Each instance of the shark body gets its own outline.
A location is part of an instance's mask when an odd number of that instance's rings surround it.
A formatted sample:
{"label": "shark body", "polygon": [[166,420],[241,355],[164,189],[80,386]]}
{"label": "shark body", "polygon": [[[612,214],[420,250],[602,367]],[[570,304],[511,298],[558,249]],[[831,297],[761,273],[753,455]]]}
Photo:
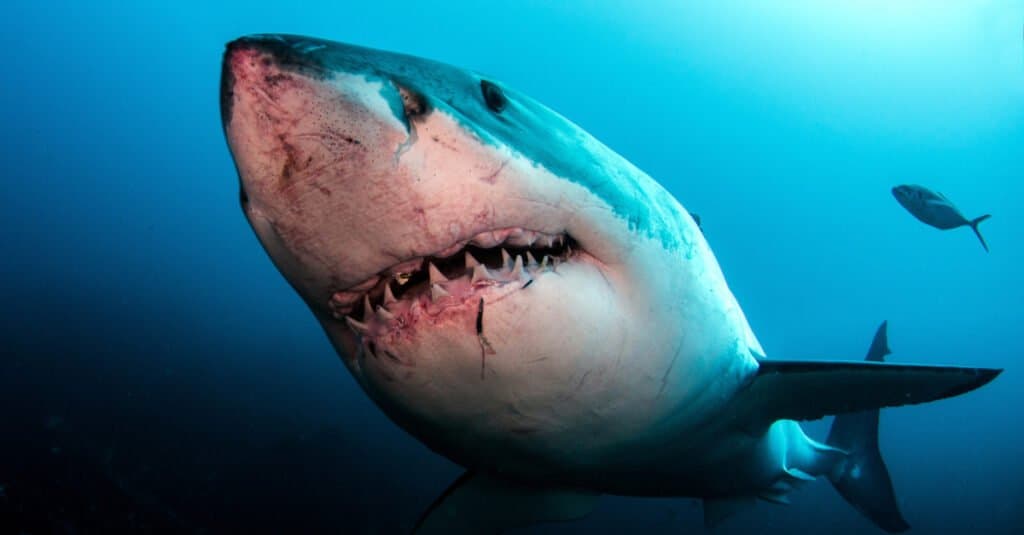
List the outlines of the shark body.
{"label": "shark body", "polygon": [[420,58],[298,36],[257,35],[230,42],[224,58],[221,103],[226,136],[240,176],[242,209],[271,259],[311,309],[357,382],[391,419],[431,448],[469,470],[425,514],[417,528],[424,532],[467,532],[581,517],[599,494],[702,497],[709,524],[756,498],[782,503],[794,486],[850,465],[851,452],[807,438],[795,420],[936,400],[972,390],[993,379],[999,370],[862,363],[768,361],[695,221],[665,188],[574,124],[529,97],[477,73]]}

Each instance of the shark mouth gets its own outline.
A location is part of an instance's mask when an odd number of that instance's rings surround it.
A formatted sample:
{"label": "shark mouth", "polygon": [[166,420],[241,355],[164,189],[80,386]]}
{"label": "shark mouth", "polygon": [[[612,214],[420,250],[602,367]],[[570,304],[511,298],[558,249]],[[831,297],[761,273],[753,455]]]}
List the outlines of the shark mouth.
{"label": "shark mouth", "polygon": [[468,240],[458,242],[430,256],[413,258],[394,265],[347,290],[337,292],[330,298],[329,307],[335,319],[346,321],[356,336],[364,342],[364,349],[373,352],[373,342],[393,337],[424,319],[435,318],[452,307],[482,306],[482,294],[490,290],[505,294],[526,288],[538,277],[556,270],[557,266],[585,254],[572,237],[565,233],[550,234],[519,228],[508,228],[480,233]]}

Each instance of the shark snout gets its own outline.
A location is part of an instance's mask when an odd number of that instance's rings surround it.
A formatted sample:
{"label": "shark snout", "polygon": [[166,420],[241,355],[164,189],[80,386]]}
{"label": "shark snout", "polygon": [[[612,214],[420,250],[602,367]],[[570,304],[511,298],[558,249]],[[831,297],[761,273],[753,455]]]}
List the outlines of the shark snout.
{"label": "shark snout", "polygon": [[[375,65],[388,62],[359,47],[285,35],[260,35],[240,38],[228,44],[223,59],[220,99],[225,135],[239,175],[241,207],[260,240],[285,275],[307,298],[325,308],[334,292],[354,286],[393,263],[442,249],[465,236],[448,236],[451,224],[461,220],[462,212],[440,204],[451,197],[424,187],[417,164],[424,161],[416,149],[409,122],[414,117],[423,117],[429,108],[422,94],[394,81],[388,70]],[[451,176],[466,175],[461,169]],[[491,173],[496,164],[485,167]]]}
{"label": "shark snout", "polygon": [[[223,59],[220,98],[223,127],[249,197],[258,189],[264,190],[263,204],[291,202],[306,189],[314,188],[328,196],[334,186],[350,190],[358,188],[352,181],[362,176],[371,162],[390,167],[391,161],[369,152],[395,151],[408,137],[402,90],[387,77],[362,69],[359,48],[338,44],[329,45],[314,39],[277,34],[242,37],[227,44]],[[281,195],[285,190],[294,195],[287,198]]]}
{"label": "shark snout", "polygon": [[281,72],[286,70],[313,73],[322,72],[323,66],[312,53],[323,47],[311,40],[293,36],[270,34],[243,37],[227,43],[223,59],[220,98],[221,103],[222,121],[226,124],[231,120],[234,100],[234,94],[239,81],[252,83],[262,78],[264,84],[273,84],[276,76],[280,80]]}

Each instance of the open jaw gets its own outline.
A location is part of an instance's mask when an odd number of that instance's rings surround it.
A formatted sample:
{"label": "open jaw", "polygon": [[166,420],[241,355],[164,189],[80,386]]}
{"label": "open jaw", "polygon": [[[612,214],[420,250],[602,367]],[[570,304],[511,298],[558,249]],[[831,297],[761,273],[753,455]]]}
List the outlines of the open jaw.
{"label": "open jaw", "polygon": [[470,308],[482,310],[484,300],[492,302],[530,286],[536,278],[555,272],[559,264],[583,259],[588,256],[568,233],[550,234],[515,227],[482,232],[468,240],[457,242],[429,256],[408,259],[389,267],[348,289],[334,293],[328,305],[335,319],[345,321],[362,344],[363,349],[376,357],[377,344],[393,342],[402,337],[411,335],[414,327],[427,323],[440,321],[445,312]]}

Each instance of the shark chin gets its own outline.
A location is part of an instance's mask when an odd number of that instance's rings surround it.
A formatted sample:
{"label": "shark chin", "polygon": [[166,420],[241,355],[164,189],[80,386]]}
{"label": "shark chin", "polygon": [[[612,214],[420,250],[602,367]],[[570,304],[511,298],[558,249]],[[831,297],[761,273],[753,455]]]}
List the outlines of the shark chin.
{"label": "shark chin", "polygon": [[[241,208],[270,258],[310,308],[356,381],[393,421],[435,451],[468,470],[424,512],[414,529],[424,533],[469,533],[579,518],[590,511],[598,494],[703,498],[707,524],[717,523],[755,499],[785,504],[790,490],[818,477],[828,477],[844,498],[887,532],[905,529],[885,466],[876,450],[879,408],[928,402],[968,392],[991,381],[1001,370],[885,363],[875,342],[867,362],[767,360],[696,221],[664,187],[573,123],[533,99],[490,77],[430,60],[301,36],[255,34],[227,44],[220,87],[224,132],[239,174]],[[825,443],[806,437],[797,421],[844,413]]]}

